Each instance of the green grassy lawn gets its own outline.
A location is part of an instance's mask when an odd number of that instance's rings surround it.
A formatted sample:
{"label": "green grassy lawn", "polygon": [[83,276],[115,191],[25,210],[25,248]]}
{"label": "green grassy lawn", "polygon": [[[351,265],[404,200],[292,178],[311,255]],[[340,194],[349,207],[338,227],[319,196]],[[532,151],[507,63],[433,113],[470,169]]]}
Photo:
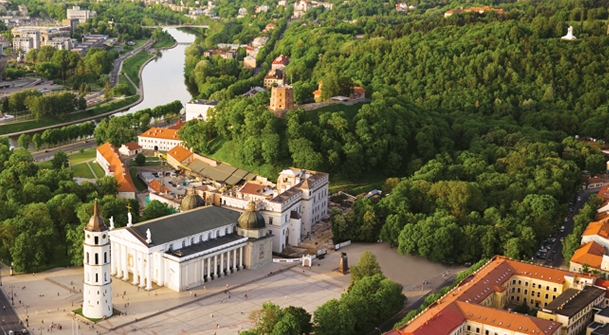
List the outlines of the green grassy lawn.
{"label": "green grassy lawn", "polygon": [[158,161],[146,161],[144,164],[144,166],[156,166],[160,165],[160,161],[156,160]]}
{"label": "green grassy lawn", "polygon": [[91,162],[89,163],[96,175],[96,178],[101,178],[105,176],[105,172],[104,171],[98,163],[94,162]]}
{"label": "green grassy lawn", "polygon": [[148,54],[147,50],[143,50],[131,57],[126,60],[123,65],[123,72],[128,75],[130,79],[134,82],[136,86],[140,86],[139,79],[139,71],[143,63],[155,56]]}
{"label": "green grassy lawn", "polygon": [[56,125],[65,122],[78,120],[102,114],[121,108],[135,102],[139,99],[138,95],[124,99],[100,106],[89,109],[83,112],[76,113],[54,118],[27,121],[11,123],[0,125],[0,135],[43,127]]}
{"label": "green grassy lawn", "polygon": [[49,160],[36,164],[42,169],[52,169],[52,164],[50,160]]}
{"label": "green grassy lawn", "polygon": [[125,84],[128,88],[128,95],[131,96],[136,94],[136,89],[131,83],[124,75],[120,75],[119,78],[119,84]]}
{"label": "green grassy lawn", "polygon": [[91,171],[87,163],[81,163],[76,165],[72,165],[72,169],[74,177],[85,178],[93,179],[95,177]]}
{"label": "green grassy lawn", "polygon": [[135,167],[131,167],[130,170],[130,174],[133,181],[138,191],[142,191],[146,189],[147,189],[147,187],[140,178],[137,177],[137,172]]}
{"label": "green grassy lawn", "polygon": [[91,150],[87,150],[82,153],[79,152],[75,154],[69,156],[70,164],[75,165],[95,158],[97,153],[96,149],[89,149]]}
{"label": "green grassy lawn", "polygon": [[243,163],[235,157],[234,152],[233,143],[221,137],[215,138],[212,143],[212,148],[213,154],[209,155],[211,157],[219,161],[227,163],[235,167],[243,169],[249,172],[257,174],[272,180],[277,178],[278,173],[287,166],[273,166],[269,164],[255,165],[249,165]]}

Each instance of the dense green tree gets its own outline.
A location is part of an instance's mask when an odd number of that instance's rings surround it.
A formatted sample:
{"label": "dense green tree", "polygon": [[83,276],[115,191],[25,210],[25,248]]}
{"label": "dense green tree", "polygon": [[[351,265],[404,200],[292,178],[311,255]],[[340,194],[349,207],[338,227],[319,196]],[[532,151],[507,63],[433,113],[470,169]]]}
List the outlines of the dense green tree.
{"label": "dense green tree", "polygon": [[156,200],[149,202],[144,209],[142,219],[145,221],[153,219],[172,214],[172,210],[166,205]]}
{"label": "dense green tree", "polygon": [[19,144],[22,148],[27,149],[28,149],[32,139],[30,135],[28,134],[23,134],[19,136],[18,141]]}
{"label": "dense green tree", "polygon": [[351,277],[351,287],[360,280],[365,277],[372,276],[376,274],[382,273],[380,266],[377,261],[376,256],[372,253],[368,251],[364,251],[361,256],[357,264],[350,267]]}
{"label": "dense green tree", "polygon": [[52,167],[57,170],[60,169],[65,168],[69,166],[69,161],[68,157],[66,153],[60,150],[55,153],[55,154],[51,160]]}

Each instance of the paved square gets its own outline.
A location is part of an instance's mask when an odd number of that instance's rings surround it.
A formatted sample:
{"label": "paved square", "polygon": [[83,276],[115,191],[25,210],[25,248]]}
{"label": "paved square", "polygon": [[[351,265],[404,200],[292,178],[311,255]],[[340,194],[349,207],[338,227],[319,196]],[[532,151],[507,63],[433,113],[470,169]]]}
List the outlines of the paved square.
{"label": "paved square", "polygon": [[[163,287],[156,287],[148,292],[120,279],[114,278],[112,283],[114,308],[124,314],[100,322],[93,326],[71,316],[69,311],[81,307],[83,267],[59,268],[42,273],[2,276],[2,289],[10,294],[11,288],[16,294],[15,307],[19,316],[24,323],[28,315],[29,329],[36,334],[136,334],[217,334],[236,334],[241,330],[252,328],[254,324],[247,319],[250,312],[259,309],[264,302],[271,301],[282,307],[293,306],[302,307],[312,314],[316,308],[332,298],[339,298],[349,284],[351,275],[343,275],[334,271],[338,266],[341,251],[347,252],[350,265],[356,264],[363,251],[371,251],[376,255],[384,274],[389,278],[403,285],[411,303],[427,292],[431,285],[421,286],[422,280],[431,281],[433,286],[442,282],[448,270],[452,275],[463,268],[450,268],[414,257],[399,255],[385,243],[353,244],[338,252],[330,251],[323,260],[314,260],[312,268],[302,268],[299,263],[274,263],[260,269],[240,271],[197,287],[188,292],[175,292]],[[62,325],[62,329],[50,329],[51,322]],[[4,274],[8,273],[8,268],[2,264]]]}

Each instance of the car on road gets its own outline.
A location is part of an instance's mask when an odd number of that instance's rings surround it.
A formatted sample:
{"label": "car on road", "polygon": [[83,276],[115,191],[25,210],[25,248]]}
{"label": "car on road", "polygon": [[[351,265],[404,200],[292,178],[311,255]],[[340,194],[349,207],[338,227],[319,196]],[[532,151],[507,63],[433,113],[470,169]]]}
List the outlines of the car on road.
{"label": "car on road", "polygon": [[555,248],[557,247],[553,248],[551,252],[553,253],[557,253],[557,248]]}
{"label": "car on road", "polygon": [[565,226],[564,225],[560,227],[559,231],[562,233],[564,233],[565,229]]}
{"label": "car on road", "polygon": [[548,257],[547,261],[552,262],[553,260],[553,256],[549,256],[551,257]]}
{"label": "car on road", "polygon": [[577,199],[578,202],[581,201],[581,195],[580,197],[578,194]]}

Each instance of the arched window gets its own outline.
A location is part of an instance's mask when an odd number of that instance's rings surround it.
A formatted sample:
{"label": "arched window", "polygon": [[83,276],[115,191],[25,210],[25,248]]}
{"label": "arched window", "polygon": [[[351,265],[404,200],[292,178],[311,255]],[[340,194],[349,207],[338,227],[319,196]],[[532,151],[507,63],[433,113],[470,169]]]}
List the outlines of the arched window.
{"label": "arched window", "polygon": [[199,235],[199,243],[203,241],[203,235],[201,235],[203,234]]}
{"label": "arched window", "polygon": [[95,282],[98,282],[98,275],[96,272],[95,277]]}
{"label": "arched window", "polygon": [[99,257],[98,253],[95,253],[95,263],[96,265],[99,264],[99,259],[98,255]]}
{"label": "arched window", "polygon": [[88,265],[90,261],[89,260],[89,254],[87,251],[86,256],[86,262]]}
{"label": "arched window", "polygon": [[184,239],[182,242],[182,246],[184,249],[186,241]]}
{"label": "arched window", "polygon": [[225,228],[225,230],[224,235],[228,235],[228,228]]}
{"label": "arched window", "polygon": [[107,252],[104,252],[104,264],[107,263]]}
{"label": "arched window", "polygon": [[96,236],[94,238],[94,244],[97,245],[99,244],[99,238],[100,237]]}
{"label": "arched window", "polygon": [[189,244],[193,245],[194,243],[194,237],[191,238],[191,243]]}

